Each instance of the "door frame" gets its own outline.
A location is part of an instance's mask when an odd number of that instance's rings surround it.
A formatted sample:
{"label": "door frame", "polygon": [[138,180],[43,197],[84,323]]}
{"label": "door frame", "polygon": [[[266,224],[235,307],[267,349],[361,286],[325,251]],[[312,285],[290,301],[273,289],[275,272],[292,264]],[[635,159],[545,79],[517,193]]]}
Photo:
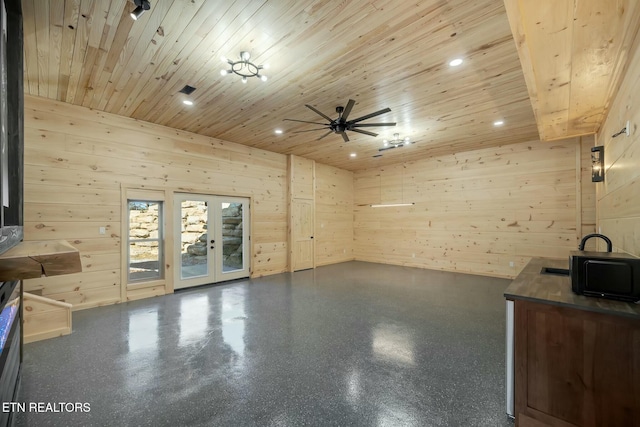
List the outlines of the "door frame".
{"label": "door frame", "polygon": [[[120,253],[120,301],[123,302],[160,295],[168,294],[173,292],[173,275],[171,271],[171,266],[174,258],[173,249],[173,220],[172,195],[170,190],[152,187],[143,189],[121,185],[121,211],[120,236],[114,235],[108,224],[105,228],[105,233],[109,232],[112,237],[119,237]],[[163,203],[163,231],[164,237],[163,242],[164,264],[163,276],[159,279],[129,283],[128,241],[129,225],[129,217],[128,202],[130,200],[138,200],[159,201]]]}
{"label": "door frame", "polygon": [[[316,232],[315,225],[315,199],[299,198],[295,198],[291,200],[289,222],[290,220],[289,260],[291,272],[304,270],[307,269],[316,269],[316,258],[315,254],[316,250],[316,243],[315,236]],[[311,235],[308,239],[302,239],[310,242],[311,248],[311,266],[300,267],[297,262],[296,251],[296,243],[301,240],[298,234],[295,226],[296,222],[296,212],[295,205],[299,203],[309,204],[311,208],[311,219],[310,217]]]}
{"label": "door frame", "polygon": [[[252,277],[253,265],[251,238],[252,222],[251,207],[252,201],[251,197],[236,195],[231,196],[227,195],[202,192],[192,192],[174,191],[172,197],[174,222],[170,226],[174,239],[174,254],[173,263],[174,267],[173,278],[173,290],[181,289],[213,283],[218,283],[239,278]],[[208,205],[207,214],[208,235],[207,250],[208,263],[210,267],[209,274],[188,279],[182,279],[181,274],[182,266],[181,251],[177,249],[181,242],[181,236],[182,232],[180,219],[181,201],[190,199],[206,201]],[[233,271],[225,273],[222,266],[222,227],[215,227],[218,208],[216,204],[227,200],[245,203],[248,211],[243,213],[245,220],[248,214],[248,220],[243,227],[244,234],[243,239],[243,264],[245,268],[238,272]],[[210,251],[210,234],[213,230],[215,250]]]}

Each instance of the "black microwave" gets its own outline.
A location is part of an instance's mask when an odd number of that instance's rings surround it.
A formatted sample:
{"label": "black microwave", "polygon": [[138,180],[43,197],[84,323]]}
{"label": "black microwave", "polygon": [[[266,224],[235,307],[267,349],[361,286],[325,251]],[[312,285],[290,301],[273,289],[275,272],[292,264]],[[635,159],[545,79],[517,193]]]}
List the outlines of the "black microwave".
{"label": "black microwave", "polygon": [[573,292],[581,295],[590,296],[633,302],[640,300],[640,258],[621,253],[575,251],[570,253],[570,274]]}

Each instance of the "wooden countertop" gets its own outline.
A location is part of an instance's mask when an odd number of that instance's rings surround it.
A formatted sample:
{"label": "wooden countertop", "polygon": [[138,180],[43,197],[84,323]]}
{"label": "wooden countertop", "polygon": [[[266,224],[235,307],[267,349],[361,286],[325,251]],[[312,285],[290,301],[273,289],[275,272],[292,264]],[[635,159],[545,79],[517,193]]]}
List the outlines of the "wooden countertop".
{"label": "wooden countertop", "polygon": [[640,304],[624,302],[574,294],[571,288],[571,279],[567,276],[545,275],[540,274],[542,267],[551,267],[568,269],[569,265],[568,259],[555,259],[533,258],[516,278],[512,282],[505,291],[504,295],[507,299],[516,300],[524,300],[574,308],[588,311],[636,318],[640,319]]}
{"label": "wooden countertop", "polygon": [[83,271],[78,250],[65,241],[24,241],[0,255],[0,281],[18,280],[75,273]]}

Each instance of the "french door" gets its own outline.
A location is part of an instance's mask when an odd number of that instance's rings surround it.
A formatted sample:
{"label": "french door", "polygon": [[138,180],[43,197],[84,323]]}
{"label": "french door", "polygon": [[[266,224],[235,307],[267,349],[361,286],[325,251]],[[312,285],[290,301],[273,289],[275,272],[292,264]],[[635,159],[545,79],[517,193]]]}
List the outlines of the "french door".
{"label": "french door", "polygon": [[246,277],[250,276],[249,213],[249,199],[245,198],[176,193],[174,198],[175,224],[176,266],[174,288],[178,289]]}

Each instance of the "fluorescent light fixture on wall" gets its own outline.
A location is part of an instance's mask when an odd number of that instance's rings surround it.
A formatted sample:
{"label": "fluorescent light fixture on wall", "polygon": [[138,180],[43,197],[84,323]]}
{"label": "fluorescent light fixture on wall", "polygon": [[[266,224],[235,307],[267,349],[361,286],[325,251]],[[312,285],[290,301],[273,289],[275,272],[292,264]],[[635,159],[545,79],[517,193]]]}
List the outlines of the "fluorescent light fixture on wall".
{"label": "fluorescent light fixture on wall", "polygon": [[591,148],[592,172],[592,182],[604,182],[604,146],[597,146]]}
{"label": "fluorescent light fixture on wall", "polygon": [[369,206],[373,208],[384,207],[398,207],[411,206],[416,204],[414,203],[391,203],[389,204],[372,204]]}

